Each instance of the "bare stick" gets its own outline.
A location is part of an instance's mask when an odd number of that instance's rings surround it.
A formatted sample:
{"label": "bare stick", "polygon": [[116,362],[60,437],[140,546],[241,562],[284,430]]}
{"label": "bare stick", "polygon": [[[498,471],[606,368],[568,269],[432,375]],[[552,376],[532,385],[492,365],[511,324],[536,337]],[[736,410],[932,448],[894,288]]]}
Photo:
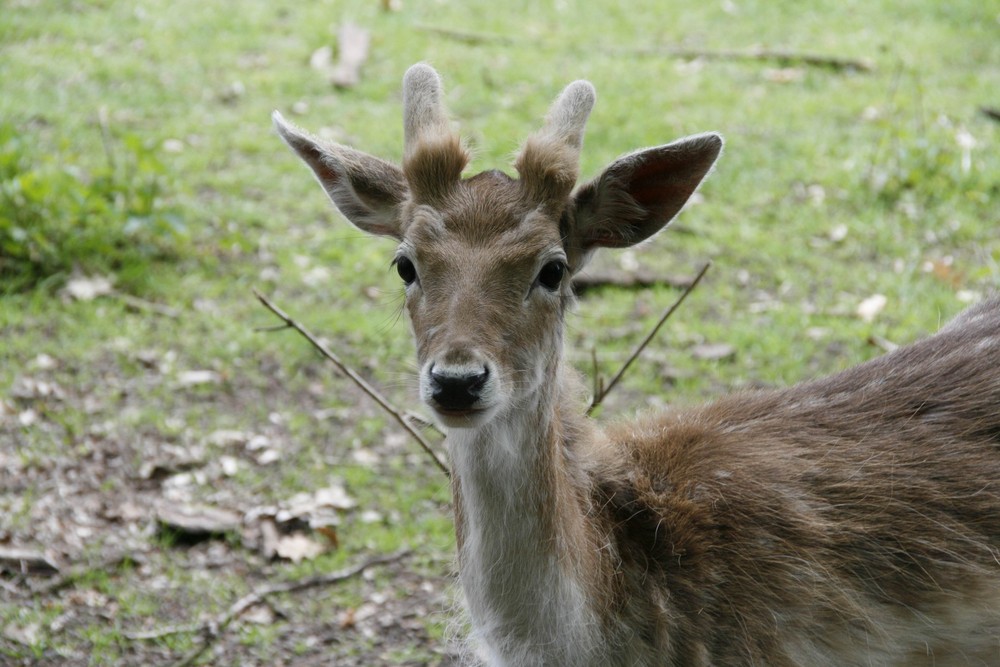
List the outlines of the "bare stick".
{"label": "bare stick", "polygon": [[782,65],[798,64],[837,70],[853,70],[867,72],[874,70],[874,65],[867,60],[779,49],[769,49],[755,48],[744,50],[709,50],[674,47],[626,49],[619,51],[611,51],[625,54],[654,56],[663,55],[677,58],[690,59],[770,61]]}
{"label": "bare stick", "polygon": [[406,415],[397,409],[376,389],[331,351],[310,332],[303,326],[293,319],[254,288],[253,293],[263,305],[285,322],[287,328],[292,328],[309,341],[317,351],[330,361],[365,393],[394,418],[399,425],[407,431],[433,460],[436,465],[446,476],[450,477],[450,472],[447,467],[434,452],[431,446],[411,424]]}
{"label": "bare stick", "polygon": [[144,311],[159,315],[173,319],[177,319],[181,317],[182,313],[176,309],[166,305],[150,301],[128,294],[119,291],[113,290],[107,296],[116,298],[123,302],[128,309],[139,311]]}
{"label": "bare stick", "polygon": [[117,178],[117,163],[114,152],[108,118],[108,111],[105,106],[101,106],[98,111],[98,123],[101,135],[102,144],[109,167],[113,177]]}
{"label": "bare stick", "polygon": [[588,416],[596,409],[620,380],[631,365],[654,338],[662,326],[672,315],[699,283],[711,265],[708,261],[700,270],[691,283],[671,306],[665,311],[663,315],[647,336],[636,348],[620,369],[600,392],[595,395],[590,406],[587,411]]}
{"label": "bare stick", "polygon": [[429,25],[418,25],[416,29],[428,32],[449,39],[467,44],[476,45],[485,43],[489,44],[512,45],[527,41],[522,39],[508,36],[490,33],[474,32],[464,31]]}
{"label": "bare stick", "polygon": [[[662,56],[685,59],[728,60],[743,60],[773,62],[782,65],[799,64],[836,70],[852,70],[866,72],[874,70],[874,64],[868,60],[780,49],[753,48],[744,50],[727,49],[723,50],[712,50],[665,46],[660,47],[616,48],[603,49],[603,52],[620,55],[653,57]],[[429,25],[418,25],[417,29],[449,39],[471,45],[488,44],[505,45],[530,44],[535,47],[545,46],[530,39],[490,33],[470,32]]]}
{"label": "bare stick", "polygon": [[173,663],[172,667],[188,667],[194,663],[228,627],[233,621],[249,609],[261,603],[268,597],[276,594],[297,592],[306,589],[339,583],[357,576],[373,566],[397,562],[411,553],[407,548],[393,553],[371,558],[353,567],[338,571],[304,579],[267,586],[244,596],[231,605],[227,611],[216,618],[199,626],[172,627],[164,629],[161,634],[149,633],[138,633],[131,636],[137,639],[156,639],[161,637],[190,631],[199,632],[203,635],[203,642],[183,658]]}

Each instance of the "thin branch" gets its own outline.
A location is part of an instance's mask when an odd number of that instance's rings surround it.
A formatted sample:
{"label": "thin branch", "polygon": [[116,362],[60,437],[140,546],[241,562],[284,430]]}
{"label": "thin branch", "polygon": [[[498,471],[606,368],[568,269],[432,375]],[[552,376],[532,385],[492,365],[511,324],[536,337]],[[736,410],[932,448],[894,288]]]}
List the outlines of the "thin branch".
{"label": "thin branch", "polygon": [[420,428],[432,430],[442,436],[446,435],[436,424],[419,414],[409,411],[404,413],[404,417],[410,422]]}
{"label": "thin branch", "polygon": [[121,301],[127,308],[137,311],[144,311],[159,315],[173,319],[179,319],[183,314],[176,309],[166,305],[150,301],[128,294],[113,289],[108,295]]}
{"label": "thin branch", "polygon": [[[798,64],[837,70],[852,70],[866,72],[874,70],[874,64],[868,60],[781,49],[752,48],[744,50],[729,49],[713,50],[668,46],[654,47],[604,48],[602,52],[616,55],[648,57],[669,57],[683,59],[728,60],[741,60],[773,62],[782,65]],[[529,45],[535,48],[544,48],[544,44],[534,40],[492,33],[462,31],[431,25],[417,25],[417,29],[448,39],[471,45],[491,44],[507,46],[518,45]]]}
{"label": "thin branch", "polygon": [[644,56],[666,56],[685,59],[730,60],[741,60],[774,62],[780,65],[792,65],[797,64],[839,70],[852,70],[866,72],[874,70],[874,64],[868,60],[781,49],[772,49],[754,48],[743,50],[711,50],[676,47],[648,47],[616,50],[612,48],[611,53]]}
{"label": "thin branch", "polygon": [[410,434],[431,458],[437,466],[446,476],[450,477],[450,472],[447,467],[436,454],[429,443],[424,438],[411,424],[406,415],[393,406],[382,394],[345,363],[303,326],[293,319],[254,288],[253,293],[263,305],[285,322],[288,328],[292,328],[309,341],[316,350],[331,362],[381,407],[394,418],[397,423]]}
{"label": "thin branch", "polygon": [[233,621],[249,609],[264,602],[266,598],[276,594],[296,592],[307,589],[335,584],[358,576],[373,566],[387,564],[401,560],[411,553],[407,548],[393,553],[371,558],[353,567],[338,571],[300,580],[271,585],[253,592],[239,599],[231,605],[227,611],[214,619],[194,628],[186,627],[165,628],[161,636],[154,633],[138,633],[132,636],[137,639],[152,639],[188,631],[200,632],[203,637],[203,642],[183,658],[173,663],[172,667],[189,667],[222,635]]}
{"label": "thin branch", "polygon": [[671,306],[666,310],[661,318],[645,338],[636,348],[620,369],[600,392],[595,395],[590,406],[587,411],[588,416],[596,409],[617,384],[631,365],[654,338],[662,326],[672,315],[688,296],[697,286],[711,265],[708,261],[700,270],[691,283]]}
{"label": "thin branch", "polygon": [[643,289],[658,285],[664,285],[676,288],[687,288],[691,283],[692,278],[688,276],[670,276],[660,275],[650,271],[640,269],[631,272],[613,271],[604,272],[597,270],[593,271],[587,270],[573,277],[572,284],[574,292],[578,297],[596,288],[611,287],[627,289]]}
{"label": "thin branch", "polygon": [[490,33],[464,31],[430,25],[416,25],[417,29],[423,31],[442,37],[463,43],[472,45],[485,44],[496,44],[509,46],[527,42],[525,39]]}
{"label": "thin branch", "polygon": [[117,161],[115,157],[109,123],[107,107],[101,106],[98,111],[98,123],[103,147],[110,171],[113,177],[117,178]]}
{"label": "thin branch", "polygon": [[130,551],[112,554],[92,564],[86,564],[74,567],[57,578],[36,587],[31,588],[31,595],[36,598],[41,595],[50,595],[75,585],[82,579],[95,572],[105,573],[125,567],[131,563],[141,563],[145,557],[145,552]]}

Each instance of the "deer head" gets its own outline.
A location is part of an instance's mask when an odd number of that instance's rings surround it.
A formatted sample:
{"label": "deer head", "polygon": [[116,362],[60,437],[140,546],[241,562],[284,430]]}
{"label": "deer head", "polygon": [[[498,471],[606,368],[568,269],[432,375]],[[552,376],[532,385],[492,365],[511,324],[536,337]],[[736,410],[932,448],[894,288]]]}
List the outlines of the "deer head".
{"label": "deer head", "polygon": [[338,210],[359,229],[398,241],[393,262],[405,286],[406,304],[416,341],[421,398],[447,428],[475,428],[537,396],[556,372],[560,361],[563,315],[572,298],[570,278],[598,247],[628,247],[653,236],[674,218],[711,168],[723,148],[718,134],[701,134],[622,156],[592,180],[574,190],[585,123],[596,99],[592,85],[582,80],[570,84],[553,104],[542,129],[528,138],[516,159],[517,180],[495,169],[466,178],[461,177],[470,157],[450,127],[438,75],[431,67],[419,63],[408,70],[403,79],[404,147],[402,167],[344,146],[321,142],[274,114],[274,125],[285,142],[307,163]]}

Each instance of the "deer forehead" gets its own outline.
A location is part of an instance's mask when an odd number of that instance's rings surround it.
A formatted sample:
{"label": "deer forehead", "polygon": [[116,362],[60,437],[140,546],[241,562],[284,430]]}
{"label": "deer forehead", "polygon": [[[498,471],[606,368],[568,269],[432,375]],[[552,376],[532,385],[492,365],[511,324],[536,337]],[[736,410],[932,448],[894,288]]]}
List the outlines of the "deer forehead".
{"label": "deer forehead", "polygon": [[560,221],[528,200],[518,182],[499,172],[484,172],[475,177],[462,181],[445,202],[437,206],[416,203],[407,217],[400,251],[412,254],[425,269],[448,267],[457,270],[467,266],[481,272],[491,269],[503,272],[514,270],[533,271],[539,263],[563,254]]}

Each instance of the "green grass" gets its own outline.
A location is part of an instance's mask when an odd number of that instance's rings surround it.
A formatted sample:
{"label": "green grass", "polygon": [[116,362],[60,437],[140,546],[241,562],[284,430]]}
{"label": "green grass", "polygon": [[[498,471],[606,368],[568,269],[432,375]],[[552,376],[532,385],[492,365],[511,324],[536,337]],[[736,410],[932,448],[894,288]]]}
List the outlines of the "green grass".
{"label": "green grass", "polygon": [[[22,480],[0,495],[0,534],[27,544],[45,540],[32,509],[66,467],[113,455],[115,477],[94,480],[93,491],[117,503],[146,463],[174,447],[198,450],[209,461],[236,454],[244,464],[232,478],[194,486],[198,499],[236,504],[278,501],[338,478],[359,503],[394,519],[369,525],[350,515],[339,529],[342,550],[312,562],[269,570],[248,556],[246,568],[260,579],[341,567],[374,552],[412,545],[421,570],[444,573],[452,541],[447,486],[414,449],[390,450],[375,467],[356,463],[352,451],[380,447],[395,429],[294,334],[258,332],[276,322],[252,297],[256,286],[319,335],[402,405],[414,408],[411,347],[388,242],[366,239],[335,214],[306,170],[272,133],[268,114],[277,108],[299,125],[392,160],[402,153],[399,80],[410,63],[428,60],[445,78],[448,105],[476,153],[470,169],[510,168],[511,155],[568,81],[588,77],[599,90],[581,164],[587,177],[624,152],[703,130],[720,130],[728,144],[717,169],[673,228],[634,254],[640,263],[669,275],[692,274],[708,259],[715,266],[603,409],[602,417],[628,413],[649,402],[693,402],[744,386],[780,385],[836,370],[880,353],[871,337],[903,343],[930,332],[1000,280],[1000,125],[977,113],[980,106],[1000,106],[1000,20],[995,7],[980,0],[828,3],[756,0],[672,5],[646,0],[611,6],[574,0],[547,3],[409,2],[389,13],[376,1],[207,3],[181,0],[167,6],[61,0],[19,0],[0,13],[0,120],[16,174],[38,173],[51,190],[34,209],[0,199],[0,244],[9,219],[62,239],[42,261],[12,263],[10,250],[0,260],[0,411],[0,441],[11,442]],[[100,590],[117,600],[115,623],[41,632],[35,647],[0,641],[0,653],[23,661],[66,649],[95,654],[94,664],[126,664],[136,656],[122,631],[139,627],[157,603],[142,591],[146,577],[164,576],[179,588],[159,609],[178,625],[221,610],[248,588],[241,575],[223,571],[207,587],[169,561],[188,557],[150,539],[152,569],[109,576]],[[569,357],[586,374],[596,347],[603,375],[610,376],[678,292],[657,287],[642,293],[603,290],[582,300],[568,324]],[[685,61],[639,51],[674,46],[706,50],[772,48],[869,59],[876,68],[867,73],[741,60]],[[337,91],[307,64],[314,49],[336,43],[336,27],[349,20],[372,30],[372,47],[359,87]],[[59,290],[73,273],[113,275],[118,290],[177,310],[178,318],[159,315],[115,297],[72,303]],[[281,460],[267,467],[206,440],[221,428],[266,434],[281,449]],[[25,375],[51,380],[64,389],[65,399],[13,399],[8,390]],[[58,611],[0,601],[0,624],[35,622],[49,629]],[[247,654],[265,656],[280,648],[281,627],[239,633]],[[331,592],[317,619],[360,602],[361,584]],[[211,368],[223,378],[217,386],[178,388],[181,371]],[[129,192],[146,192],[137,209],[151,221],[145,243],[135,243]],[[876,292],[887,297],[886,309],[870,323],[855,317],[856,305]],[[693,345],[729,343],[735,356],[717,362],[692,357]],[[442,37],[429,26],[482,35],[472,43]],[[190,647],[190,636],[162,642],[175,657]],[[40,420],[24,427],[16,417],[31,408]],[[395,657],[422,656],[422,648],[397,647]],[[38,368],[42,353],[57,360],[53,369]],[[118,169],[109,171],[108,138]]]}

